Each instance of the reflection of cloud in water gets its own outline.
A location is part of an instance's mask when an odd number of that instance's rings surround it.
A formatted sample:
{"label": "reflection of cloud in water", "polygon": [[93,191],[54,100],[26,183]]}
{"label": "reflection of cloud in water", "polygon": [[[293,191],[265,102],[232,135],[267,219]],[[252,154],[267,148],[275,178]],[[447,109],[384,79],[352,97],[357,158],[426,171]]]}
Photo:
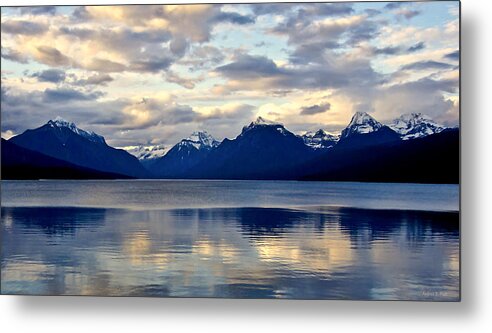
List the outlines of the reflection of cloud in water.
{"label": "reflection of cloud in water", "polygon": [[[381,298],[432,299],[441,290],[443,299],[454,299],[458,296],[459,279],[458,214],[323,208],[317,207],[309,211],[253,208],[156,210],[150,211],[51,208],[39,219],[41,211],[23,208],[2,208],[2,214],[12,221],[2,225],[5,241],[2,245],[2,292],[109,295],[252,297],[330,298],[355,299]],[[431,291],[427,294],[421,294],[424,288]]]}

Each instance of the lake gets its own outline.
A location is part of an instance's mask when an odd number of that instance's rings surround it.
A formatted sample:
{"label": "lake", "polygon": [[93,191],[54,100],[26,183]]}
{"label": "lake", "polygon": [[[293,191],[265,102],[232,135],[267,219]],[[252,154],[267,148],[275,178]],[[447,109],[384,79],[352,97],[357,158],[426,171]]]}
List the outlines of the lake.
{"label": "lake", "polygon": [[3,294],[204,297],[323,299],[458,301],[460,296],[459,187],[454,185],[392,184],[271,181],[191,181],[175,180],[161,181],[130,180],[126,181],[2,181],[1,266],[1,290]]}

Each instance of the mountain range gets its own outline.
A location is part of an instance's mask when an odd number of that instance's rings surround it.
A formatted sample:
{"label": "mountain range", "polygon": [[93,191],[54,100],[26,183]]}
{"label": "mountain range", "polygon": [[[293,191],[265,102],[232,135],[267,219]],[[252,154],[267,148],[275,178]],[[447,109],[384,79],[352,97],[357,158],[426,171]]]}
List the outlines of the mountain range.
{"label": "mountain range", "polygon": [[[15,169],[16,165],[23,167],[17,170],[30,170],[32,177],[19,172],[15,175],[10,172],[8,177],[27,178],[36,178],[34,170],[41,169],[66,170],[57,177],[42,173],[44,178],[98,178],[182,178],[205,179],[272,179],[370,181],[442,183],[457,183],[459,179],[459,129],[447,129],[421,113],[404,115],[387,125],[380,123],[367,113],[357,112],[343,131],[338,135],[321,130],[300,135],[293,134],[281,124],[269,121],[260,117],[243,128],[236,138],[219,141],[206,132],[195,132],[169,149],[162,146],[153,146],[149,148],[132,147],[132,151],[139,159],[125,150],[110,147],[101,135],[78,128],[75,124],[59,118],[49,121],[41,127],[27,131],[6,141],[2,139],[2,171]],[[20,160],[16,156],[26,156]]]}
{"label": "mountain range", "polygon": [[149,174],[136,157],[123,150],[114,148],[107,145],[105,139],[97,134],[79,129],[75,124],[59,118],[49,121],[44,125],[34,130],[27,130],[23,133],[10,139],[9,142],[29,150],[37,152],[56,159],[68,162],[75,165],[100,171],[125,175],[136,178],[145,177]]}

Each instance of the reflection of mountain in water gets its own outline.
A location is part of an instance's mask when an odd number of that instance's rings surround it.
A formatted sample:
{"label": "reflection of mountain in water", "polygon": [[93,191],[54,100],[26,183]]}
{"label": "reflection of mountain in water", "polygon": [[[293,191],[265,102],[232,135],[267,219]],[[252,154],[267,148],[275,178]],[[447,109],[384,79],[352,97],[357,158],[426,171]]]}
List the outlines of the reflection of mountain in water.
{"label": "reflection of mountain in water", "polygon": [[107,211],[106,209],[94,208],[58,207],[1,207],[2,219],[8,219],[22,226],[23,229],[33,229],[38,228],[48,235],[57,235],[62,236],[75,234],[77,228],[97,228],[103,224]]}
{"label": "reflection of mountain in water", "polygon": [[416,211],[366,210],[362,209],[313,207],[296,210],[267,208],[233,208],[146,210],[75,208],[4,208],[2,212],[2,234],[7,236],[2,244],[2,292],[7,293],[219,297],[264,297],[354,299],[425,299],[418,291],[432,284],[433,290],[444,291],[442,299],[456,299],[459,288],[459,238],[458,213],[433,213]]}

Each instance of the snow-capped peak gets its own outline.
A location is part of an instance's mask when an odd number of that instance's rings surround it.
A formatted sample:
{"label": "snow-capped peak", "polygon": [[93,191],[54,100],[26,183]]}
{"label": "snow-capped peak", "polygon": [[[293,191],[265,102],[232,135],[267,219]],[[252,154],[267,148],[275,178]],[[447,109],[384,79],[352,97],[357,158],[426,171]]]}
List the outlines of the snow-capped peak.
{"label": "snow-capped peak", "polygon": [[220,143],[214,137],[207,132],[205,131],[196,131],[191,134],[186,140],[202,144],[202,145],[212,147],[216,146]]}
{"label": "snow-capped peak", "polygon": [[162,145],[142,145],[138,146],[129,146],[121,148],[125,150],[129,153],[135,156],[140,160],[148,160],[155,159],[161,157],[165,155],[169,149],[169,147]]}
{"label": "snow-capped peak", "polygon": [[392,129],[396,132],[399,133],[403,140],[407,140],[422,137],[441,132],[445,129],[445,127],[435,122],[429,117],[420,113],[408,113],[410,114],[405,114],[394,120],[389,126]]}
{"label": "snow-capped peak", "polygon": [[244,126],[242,132],[243,133],[244,133],[249,130],[254,128],[270,126],[276,127],[279,131],[279,132],[284,133],[285,131],[283,124],[265,119],[263,117],[259,116],[256,120],[252,121],[248,126]]}
{"label": "snow-capped peak", "polygon": [[77,134],[93,142],[97,143],[106,144],[104,137],[101,136],[91,131],[86,131],[79,128],[74,124],[76,123],[70,122],[68,121],[59,116],[58,116],[53,120],[49,120],[47,124],[54,128],[67,128],[76,134]]}
{"label": "snow-capped peak", "polygon": [[270,125],[282,125],[279,123],[275,122],[262,118],[264,117],[258,116],[256,120],[251,123],[250,126],[252,125],[253,126]]}
{"label": "snow-capped peak", "polygon": [[339,136],[340,135],[333,134],[326,131],[322,129],[320,129],[315,132],[309,131],[304,134],[303,137],[316,138],[321,138],[334,140],[338,140]]}
{"label": "snow-capped peak", "polygon": [[339,140],[340,136],[338,135],[332,134],[322,129],[317,130],[319,131],[313,132],[308,132],[302,135],[303,140],[306,145],[314,149],[327,148],[333,147]]}
{"label": "snow-capped peak", "polygon": [[385,126],[376,120],[366,112],[356,112],[353,116],[349,124],[342,132],[341,137],[345,138],[353,134],[365,134],[377,131]]}
{"label": "snow-capped peak", "polygon": [[201,149],[205,148],[208,149],[216,147],[221,143],[217,140],[207,132],[205,131],[196,131],[191,134],[188,138],[182,140],[178,145],[182,146],[185,145],[189,146],[190,145],[196,148],[197,149]]}

